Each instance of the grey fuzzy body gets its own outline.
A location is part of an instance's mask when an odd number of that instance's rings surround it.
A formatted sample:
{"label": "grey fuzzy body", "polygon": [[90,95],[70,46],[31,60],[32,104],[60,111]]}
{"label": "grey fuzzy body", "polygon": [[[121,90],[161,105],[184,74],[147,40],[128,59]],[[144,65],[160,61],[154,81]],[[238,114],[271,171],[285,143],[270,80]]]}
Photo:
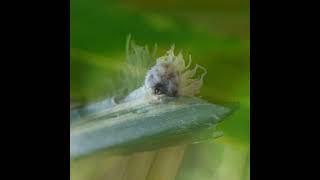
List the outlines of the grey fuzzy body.
{"label": "grey fuzzy body", "polygon": [[145,80],[145,84],[144,84],[151,94],[158,95],[164,94],[170,96],[177,96],[179,95],[180,75],[173,64],[169,62],[159,62],[149,70],[146,76]]}

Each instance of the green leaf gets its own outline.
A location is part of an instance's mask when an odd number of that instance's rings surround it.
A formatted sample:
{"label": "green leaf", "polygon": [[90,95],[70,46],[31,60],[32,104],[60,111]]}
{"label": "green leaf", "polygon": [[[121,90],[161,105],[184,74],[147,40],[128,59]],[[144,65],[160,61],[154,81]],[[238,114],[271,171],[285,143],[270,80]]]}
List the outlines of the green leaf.
{"label": "green leaf", "polygon": [[[69,115],[76,118],[70,118],[70,155],[72,159],[78,158],[99,152],[124,153],[151,150],[183,143],[189,143],[198,141],[216,136],[215,131],[215,127],[221,120],[232,112],[231,108],[226,107],[209,103],[198,98],[188,97],[180,97],[174,98],[168,97],[164,97],[159,101],[136,100],[132,102],[117,104],[117,105],[101,108],[102,106],[95,106],[100,108],[97,112],[93,110],[86,114],[84,113],[77,117]],[[77,108],[71,112],[77,113]],[[93,104],[91,107],[95,107]]]}

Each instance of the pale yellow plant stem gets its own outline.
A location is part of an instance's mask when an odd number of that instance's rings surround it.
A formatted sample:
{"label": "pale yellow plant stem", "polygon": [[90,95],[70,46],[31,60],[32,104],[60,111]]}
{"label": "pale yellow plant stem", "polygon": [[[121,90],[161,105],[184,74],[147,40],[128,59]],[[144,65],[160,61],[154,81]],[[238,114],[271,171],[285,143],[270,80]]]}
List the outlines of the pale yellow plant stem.
{"label": "pale yellow plant stem", "polygon": [[125,173],[122,180],[145,180],[152,165],[156,156],[156,151],[149,151],[151,152],[146,152],[136,153],[130,156]]}
{"label": "pale yellow plant stem", "polygon": [[74,160],[71,162],[70,171],[71,180],[100,180],[105,179],[109,175],[105,173],[107,172],[112,172],[114,168],[115,169],[120,167],[125,161],[126,163],[127,157],[125,156],[111,156],[106,153],[98,153],[78,160]]}
{"label": "pale yellow plant stem", "polygon": [[181,145],[179,146],[166,148],[158,151],[154,161],[151,168],[150,169],[147,177],[146,180],[174,180],[177,174],[182,160],[184,155],[185,150],[187,146],[185,145]]}

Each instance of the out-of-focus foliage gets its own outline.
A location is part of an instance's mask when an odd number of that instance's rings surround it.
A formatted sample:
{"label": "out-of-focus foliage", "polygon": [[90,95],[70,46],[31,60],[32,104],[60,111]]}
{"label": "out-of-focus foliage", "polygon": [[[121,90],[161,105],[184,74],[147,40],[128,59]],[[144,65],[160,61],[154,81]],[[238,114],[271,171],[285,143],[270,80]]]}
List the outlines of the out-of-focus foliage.
{"label": "out-of-focus foliage", "polygon": [[[91,101],[109,96],[114,89],[112,85],[122,68],[125,58],[125,47],[128,34],[140,45],[148,44],[151,50],[156,42],[158,46],[158,56],[162,55],[174,43],[177,50],[182,50],[185,56],[191,53],[193,62],[206,67],[208,73],[204,80],[204,84],[200,94],[201,98],[213,103],[238,102],[240,107],[233,115],[223,121],[218,127],[225,135],[217,140],[217,145],[206,142],[193,145],[187,148],[177,178],[182,179],[206,179],[206,177],[216,177],[216,179],[226,179],[222,176],[229,173],[230,179],[237,166],[243,166],[244,171],[249,171],[247,154],[250,144],[250,64],[249,1],[231,0],[216,0],[212,1],[206,0],[192,0],[188,1],[176,0],[155,0],[151,1],[143,0],[71,0],[71,17],[70,21],[71,31],[71,56],[70,60],[71,74],[71,95],[73,99]],[[211,169],[204,169],[205,164],[210,164]],[[244,173],[243,177],[248,177],[248,173]],[[213,176],[213,172],[221,172]]]}

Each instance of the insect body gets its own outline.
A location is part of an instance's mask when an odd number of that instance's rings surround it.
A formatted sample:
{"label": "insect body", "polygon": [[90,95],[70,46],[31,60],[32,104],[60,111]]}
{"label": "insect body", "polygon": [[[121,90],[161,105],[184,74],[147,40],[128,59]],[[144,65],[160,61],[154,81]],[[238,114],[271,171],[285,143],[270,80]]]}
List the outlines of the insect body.
{"label": "insect body", "polygon": [[[174,47],[172,47],[167,53],[166,55],[161,57],[157,59],[157,63],[149,70],[145,78],[144,86],[146,87],[150,94],[157,95],[163,94],[169,96],[193,96],[199,92],[201,87],[203,83],[203,79],[207,72],[206,69],[199,65],[196,65],[191,71],[189,68],[191,64],[191,58],[190,56],[188,65],[185,65],[185,62],[181,53],[176,56],[174,54]],[[198,68],[200,68],[204,71],[200,78],[194,78]]]}
{"label": "insect body", "polygon": [[179,94],[180,78],[180,74],[177,69],[172,63],[164,61],[160,61],[148,71],[148,72],[145,79],[145,85],[147,89],[151,92],[151,94],[157,95],[164,94],[170,96],[176,96]]}

